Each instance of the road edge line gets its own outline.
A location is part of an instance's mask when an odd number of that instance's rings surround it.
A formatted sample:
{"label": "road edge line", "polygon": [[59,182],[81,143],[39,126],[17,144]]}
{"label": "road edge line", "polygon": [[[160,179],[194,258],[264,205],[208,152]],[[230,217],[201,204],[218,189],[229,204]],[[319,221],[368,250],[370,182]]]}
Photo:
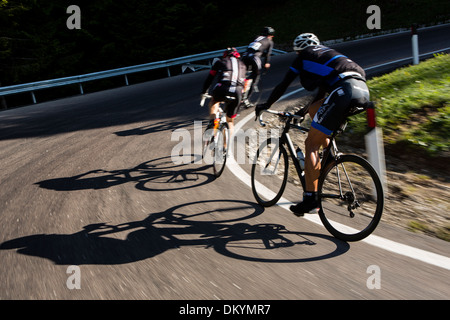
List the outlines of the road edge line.
{"label": "road edge line", "polygon": [[[420,249],[378,236],[374,235],[369,236],[361,241],[373,246],[420,261],[439,267],[450,270],[450,258],[445,256]],[[233,150],[230,150],[226,165],[235,176],[245,184],[251,188],[251,179],[249,174],[243,170],[235,160]],[[246,123],[256,116],[252,112],[236,124],[235,123],[234,133],[239,132]],[[293,203],[282,197],[277,205],[290,212],[289,208]],[[317,215],[305,215],[304,218],[311,222],[324,226]],[[296,93],[303,91],[305,88],[300,88],[281,97],[278,101],[280,101]],[[232,138],[234,142],[234,135]]]}

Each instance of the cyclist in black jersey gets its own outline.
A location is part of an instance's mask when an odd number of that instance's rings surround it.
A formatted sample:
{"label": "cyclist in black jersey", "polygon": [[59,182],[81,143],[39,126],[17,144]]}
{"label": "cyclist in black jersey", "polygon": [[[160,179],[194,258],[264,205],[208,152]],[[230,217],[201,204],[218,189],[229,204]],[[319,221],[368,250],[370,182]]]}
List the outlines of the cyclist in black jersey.
{"label": "cyclist in black jersey", "polygon": [[245,95],[243,102],[247,108],[252,106],[249,100],[251,95],[258,84],[260,77],[262,69],[269,69],[272,50],[274,45],[273,39],[275,34],[275,30],[271,27],[264,27],[262,31],[260,36],[256,37],[249,45],[246,51],[243,55],[242,59],[245,64],[247,68],[251,73],[249,77],[252,81],[252,84],[248,91]]}
{"label": "cyclist in black jersey", "polygon": [[235,99],[228,102],[225,110],[230,132],[230,136],[232,136],[234,127],[234,119],[237,114],[239,106],[241,102],[246,72],[246,66],[240,59],[240,55],[236,48],[227,48],[224,52],[222,58],[216,60],[213,64],[203,86],[202,95],[207,93],[207,92],[216,77],[217,78],[217,82],[212,90],[211,96],[212,97],[209,103],[211,121],[209,125],[213,123],[218,106],[220,102],[225,101],[227,96],[235,97]]}
{"label": "cyclist in black jersey", "polygon": [[353,106],[366,105],[370,100],[369,90],[365,82],[365,72],[359,65],[344,55],[331,48],[321,45],[319,40],[313,33],[302,33],[294,41],[294,46],[297,56],[281,83],[276,86],[265,104],[258,105],[255,110],[257,116],[263,110],[268,108],[281,97],[293,80],[298,76],[304,88],[309,91],[317,90],[317,94],[310,106],[309,113],[313,120],[305,144],[305,173],[306,191],[303,196],[303,201],[290,208],[292,212],[298,216],[308,213],[317,213],[319,208],[317,196],[318,180],[320,169],[319,149],[328,145],[329,141],[328,137],[339,127],[344,119],[346,110]]}

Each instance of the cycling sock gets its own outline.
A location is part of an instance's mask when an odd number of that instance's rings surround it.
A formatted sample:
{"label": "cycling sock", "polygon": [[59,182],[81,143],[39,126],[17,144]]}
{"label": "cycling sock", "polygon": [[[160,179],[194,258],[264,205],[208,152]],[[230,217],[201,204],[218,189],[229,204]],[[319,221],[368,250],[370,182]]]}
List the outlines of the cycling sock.
{"label": "cycling sock", "polygon": [[317,200],[317,192],[304,192],[303,197],[303,201],[308,200]]}

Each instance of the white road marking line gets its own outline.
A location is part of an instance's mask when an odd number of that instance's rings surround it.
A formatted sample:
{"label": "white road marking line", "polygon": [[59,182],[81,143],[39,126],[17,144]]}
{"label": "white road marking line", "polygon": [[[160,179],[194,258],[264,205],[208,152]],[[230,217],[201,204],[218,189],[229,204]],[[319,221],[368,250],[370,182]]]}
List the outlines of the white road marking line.
{"label": "white road marking line", "polygon": [[[362,241],[376,247],[417,260],[439,267],[450,270],[450,258],[400,243],[380,237],[381,236],[370,235],[370,236],[360,241]],[[233,150],[230,150],[226,165],[234,175],[244,183],[251,188],[251,177],[239,165],[235,160]],[[252,112],[236,124],[234,131],[236,133],[249,121],[255,117],[254,113]],[[282,197],[279,201],[277,205],[289,211],[289,208],[293,203]],[[322,224],[318,215],[306,215],[302,218],[321,225]],[[303,87],[281,97],[279,101],[303,90]],[[267,193],[274,193],[270,190],[266,190]],[[270,198],[270,194],[266,195]]]}

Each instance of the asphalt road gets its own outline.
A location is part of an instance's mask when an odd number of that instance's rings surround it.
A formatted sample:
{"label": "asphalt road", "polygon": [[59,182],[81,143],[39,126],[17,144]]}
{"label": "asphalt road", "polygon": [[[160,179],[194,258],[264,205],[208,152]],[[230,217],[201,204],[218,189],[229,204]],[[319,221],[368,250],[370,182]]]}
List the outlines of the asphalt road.
{"label": "asphalt road", "polygon": [[[365,242],[345,243],[331,237],[323,227],[307,219],[297,218],[279,206],[263,210],[254,200],[250,188],[227,168],[221,177],[215,180],[209,167],[196,161],[196,149],[192,148],[191,164],[174,164],[170,156],[180,140],[172,140],[175,132],[191,132],[193,147],[199,137],[194,135],[197,121],[207,120],[207,110],[199,107],[199,94],[206,72],[189,74],[0,112],[0,211],[0,262],[0,299],[203,299],[263,300],[270,299],[448,299],[450,290],[449,247],[447,242],[412,233],[381,223],[375,232],[378,236],[422,250],[425,256],[430,253],[439,260],[436,265]],[[337,45],[339,49],[366,68],[411,55],[409,34],[403,34]],[[273,66],[261,82],[262,100],[282,77],[293,58],[292,54],[274,57]],[[421,32],[421,53],[448,47],[448,26]],[[239,116],[238,123],[253,111],[247,110]],[[282,103],[290,103],[299,97],[294,95]],[[77,266],[79,273],[68,270],[69,266]],[[299,190],[290,190],[286,195],[295,195]],[[290,91],[300,88],[300,84],[293,84]],[[251,120],[244,128],[255,125]]]}

